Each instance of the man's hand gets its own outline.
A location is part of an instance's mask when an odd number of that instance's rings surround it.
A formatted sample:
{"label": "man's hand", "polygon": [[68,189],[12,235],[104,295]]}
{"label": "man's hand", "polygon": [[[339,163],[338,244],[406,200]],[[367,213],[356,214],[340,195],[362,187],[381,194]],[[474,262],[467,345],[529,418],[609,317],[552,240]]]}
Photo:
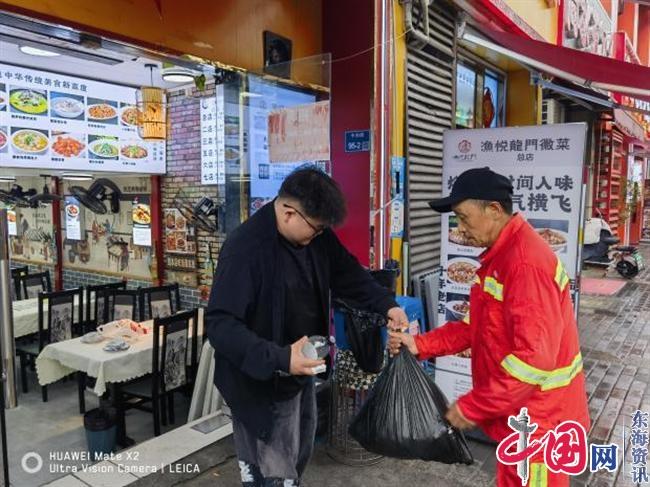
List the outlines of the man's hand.
{"label": "man's hand", "polygon": [[476,426],[476,424],[465,417],[462,413],[456,401],[449,408],[445,417],[450,424],[460,430],[470,429]]}
{"label": "man's hand", "polygon": [[315,360],[306,358],[301,351],[304,345],[308,340],[309,337],[305,336],[291,345],[291,351],[289,371],[290,375],[315,375],[313,369],[313,368],[324,364],[325,360],[319,359]]}
{"label": "man's hand", "polygon": [[409,326],[409,322],[407,317],[403,309],[399,307],[394,307],[389,309],[387,313],[388,322],[387,325],[389,330],[394,331],[403,331],[408,330]]}
{"label": "man's hand", "polygon": [[402,345],[405,345],[408,349],[413,355],[418,355],[419,351],[418,350],[413,336],[407,333],[389,331],[388,349],[391,356],[396,355],[399,351]]}

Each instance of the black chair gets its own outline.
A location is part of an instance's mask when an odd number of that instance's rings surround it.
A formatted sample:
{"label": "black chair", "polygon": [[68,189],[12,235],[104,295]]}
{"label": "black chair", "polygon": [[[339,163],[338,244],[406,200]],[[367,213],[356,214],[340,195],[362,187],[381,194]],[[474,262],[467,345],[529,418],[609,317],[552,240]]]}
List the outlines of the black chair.
{"label": "black chair", "polygon": [[181,308],[179,284],[175,283],[166,285],[153,287],[140,288],[141,296],[140,306],[141,312],[140,317],[140,321],[150,320],[155,318],[171,316],[173,314],[179,312]]}
{"label": "black chair", "polygon": [[138,307],[141,300],[141,295],[138,290],[116,289],[105,289],[103,295],[105,300],[104,313],[104,323],[106,323],[122,319],[130,319],[134,321],[138,321]]}
{"label": "black chair", "polygon": [[152,374],[118,387],[116,401],[121,423],[122,431],[124,431],[124,411],[131,409],[137,409],[153,413],[155,437],[160,435],[160,424],[167,425],[167,417],[172,425],[175,421],[174,412],[174,393],[183,391],[192,380],[196,372],[197,358],[198,310],[194,309],[163,318],[154,319],[153,329]]}
{"label": "black chair", "polygon": [[49,271],[45,271],[43,272],[23,275],[18,277],[19,285],[21,289],[21,293],[22,299],[30,299],[37,298],[40,293],[48,293],[52,292],[52,289]]}
{"label": "black chair", "polygon": [[22,276],[26,276],[28,273],[28,266],[16,266],[11,268],[11,277],[12,281],[11,294],[11,300],[22,300],[22,293],[20,279]]}
{"label": "black chair", "polygon": [[113,289],[126,289],[126,281],[120,281],[115,283],[87,286],[85,289],[85,304],[86,310],[85,315],[86,331],[93,331],[98,326],[105,323],[105,311],[111,304],[107,298],[106,291]]}
{"label": "black chair", "polygon": [[[38,341],[22,344],[16,344],[16,352],[20,360],[22,388],[24,393],[28,393],[27,376],[27,367],[34,364],[37,357],[46,345],[74,338],[74,329],[83,323],[83,293],[81,287],[69,290],[44,293],[38,293],[38,323],[39,329],[37,335]],[[80,371],[78,374],[79,384],[80,413],[85,412],[85,400],[83,395],[82,382],[83,375]],[[43,402],[48,402],[47,386],[41,386]],[[45,325],[45,310],[47,306],[47,329]],[[75,313],[75,299],[78,303],[77,313]]]}

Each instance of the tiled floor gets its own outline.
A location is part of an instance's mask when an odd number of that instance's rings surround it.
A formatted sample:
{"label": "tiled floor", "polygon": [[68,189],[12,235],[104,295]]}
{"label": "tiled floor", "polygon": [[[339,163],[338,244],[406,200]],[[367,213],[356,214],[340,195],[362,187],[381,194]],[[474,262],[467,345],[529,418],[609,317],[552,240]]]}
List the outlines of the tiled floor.
{"label": "tiled floor", "polygon": [[[58,382],[48,387],[48,403],[42,403],[40,389],[36,382],[35,373],[29,373],[30,382],[29,393],[19,395],[17,408],[6,411],[10,473],[11,485],[18,487],[33,487],[47,483],[63,476],[75,468],[79,469],[88,462],[65,459],[61,461],[55,455],[76,452],[85,452],[87,447],[82,415],[79,414],[77,384],[74,380]],[[150,413],[133,410],[126,415],[127,434],[138,443],[153,437],[153,419]],[[177,394],[175,403],[176,425],[163,427],[163,432],[168,431],[184,423],[187,417],[190,399]],[[38,473],[29,474],[23,469],[21,463],[23,456],[31,451],[37,454],[43,459],[43,467]],[[86,411],[98,406],[98,398],[92,391],[86,391]],[[36,465],[36,460],[27,460],[28,468]]]}

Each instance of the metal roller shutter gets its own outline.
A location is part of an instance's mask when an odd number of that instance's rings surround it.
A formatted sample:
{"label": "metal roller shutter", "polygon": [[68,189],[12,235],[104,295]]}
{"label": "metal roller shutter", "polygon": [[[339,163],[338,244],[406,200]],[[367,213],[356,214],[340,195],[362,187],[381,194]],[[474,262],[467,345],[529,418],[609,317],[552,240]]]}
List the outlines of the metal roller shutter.
{"label": "metal roller shutter", "polygon": [[[408,174],[408,236],[410,248],[410,277],[430,272],[440,263],[440,219],[430,208],[426,202],[442,194],[442,170],[443,130],[452,128],[454,107],[456,35],[455,13],[436,2],[429,9],[430,36],[442,45],[438,51],[428,45],[419,50],[409,45],[407,55],[407,152]],[[421,19],[416,2],[413,19]]]}

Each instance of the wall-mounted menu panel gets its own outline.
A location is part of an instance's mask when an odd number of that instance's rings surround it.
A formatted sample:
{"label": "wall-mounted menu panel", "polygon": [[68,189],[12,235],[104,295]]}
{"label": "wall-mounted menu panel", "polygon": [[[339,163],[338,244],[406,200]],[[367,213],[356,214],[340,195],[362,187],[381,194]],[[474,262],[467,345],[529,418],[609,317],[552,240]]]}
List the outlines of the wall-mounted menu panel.
{"label": "wall-mounted menu panel", "polygon": [[68,170],[130,172],[149,174],[165,174],[165,142],[145,142],[139,137],[137,129],[138,110],[136,104],[136,89],[129,87],[18,67],[10,65],[0,64],[0,167],[42,168]]}

